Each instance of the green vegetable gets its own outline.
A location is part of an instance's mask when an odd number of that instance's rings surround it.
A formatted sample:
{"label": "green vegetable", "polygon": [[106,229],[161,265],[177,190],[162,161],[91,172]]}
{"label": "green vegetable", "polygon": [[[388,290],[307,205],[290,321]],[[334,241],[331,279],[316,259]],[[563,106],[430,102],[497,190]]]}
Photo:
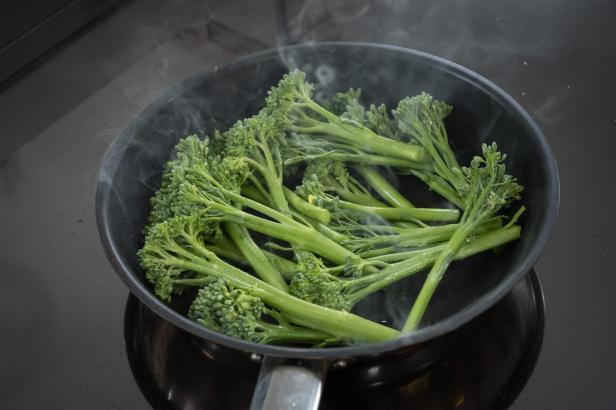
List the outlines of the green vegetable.
{"label": "green vegetable", "polygon": [[314,101],[312,97],[313,86],[305,82],[305,75],[300,71],[296,70],[288,74],[285,74],[276,87],[270,90],[266,99],[265,111],[280,120],[287,131],[305,134],[316,135],[332,142],[346,144],[368,152],[419,162],[424,162],[428,159],[424,151],[421,147],[388,139],[377,134],[353,120],[337,116]]}
{"label": "green vegetable", "polygon": [[[357,258],[354,254],[317,231],[311,225],[300,222],[280,212],[260,203],[245,197],[228,187],[224,180],[213,175],[224,175],[220,168],[222,164],[215,164],[213,171],[212,173],[211,162],[192,166],[185,171],[185,181],[180,188],[182,202],[186,208],[191,209],[199,205],[205,209],[208,220],[219,223],[225,222],[245,227],[251,230],[292,243],[299,248],[316,253],[336,263],[346,263],[347,259]],[[237,206],[251,209],[262,214],[269,219],[247,212]]]}
{"label": "green vegetable", "polygon": [[[371,294],[397,281],[421,271],[431,266],[447,245],[444,244],[416,252],[412,255],[406,254],[407,258],[397,263],[388,266],[380,272],[355,278],[342,278],[331,273],[332,269],[327,269],[320,260],[312,255],[304,255],[290,284],[290,290],[293,295],[316,304],[340,310],[351,310],[356,303]],[[467,243],[456,255],[455,259],[461,259],[503,245],[520,237],[520,228],[516,226],[504,228],[480,235]]]}
{"label": "green vegetable", "polygon": [[329,309],[309,303],[286,293],[225,262],[203,244],[204,240],[211,235],[213,227],[201,212],[189,215],[177,216],[152,226],[147,233],[144,246],[138,253],[140,262],[146,272],[147,279],[154,285],[156,294],[164,301],[169,301],[173,293],[181,292],[185,287],[193,286],[204,287],[219,279],[223,279],[231,286],[261,300],[266,304],[277,310],[292,322],[342,338],[363,341],[380,341],[396,336],[399,332],[349,313]]}
{"label": "green vegetable", "polygon": [[415,330],[419,325],[430,300],[449,265],[456,256],[464,243],[476,227],[495,215],[500,209],[520,197],[523,187],[517,183],[516,179],[506,173],[504,162],[507,156],[497,150],[497,146],[495,142],[491,145],[482,144],[483,157],[474,157],[469,167],[461,169],[466,183],[458,188],[464,195],[464,207],[465,211],[458,227],[445,247],[440,253],[428,275],[420,292],[413,305],[403,329],[404,333]]}
{"label": "green vegetable", "polygon": [[355,166],[354,169],[360,174],[370,187],[376,191],[384,200],[392,206],[403,208],[413,208],[415,207],[405,196],[400,193],[374,168],[366,166]]}
{"label": "green vegetable", "polygon": [[[239,250],[232,241],[224,237],[221,237],[216,239],[214,243],[204,243],[207,249],[228,260],[246,266],[250,266],[250,262],[245,259]],[[278,271],[283,278],[288,281],[292,278],[295,267],[295,264],[291,261],[283,257],[271,252],[263,251],[264,254],[268,259],[276,271]]]}
{"label": "green vegetable", "polygon": [[432,161],[433,171],[417,170],[411,170],[412,174],[418,177],[434,190],[462,209],[465,204],[460,192],[465,184],[465,179],[454,153],[450,146],[447,134],[443,120],[451,113],[453,107],[441,101],[435,100],[427,93],[422,93],[421,95],[401,100],[397,107],[393,112],[401,131],[409,135],[426,150]]}
{"label": "green vegetable", "polygon": [[[215,135],[219,139],[217,146],[210,155],[232,167],[238,167],[242,169],[237,191],[245,190],[251,186],[246,186],[246,179],[262,195],[271,199],[270,203],[282,213],[289,210],[281,188],[283,175],[282,161],[280,157],[279,147],[284,141],[284,136],[274,120],[267,116],[261,115],[237,122],[225,133]],[[282,290],[287,290],[287,286],[282,277],[253,239],[248,229],[244,226],[232,223],[224,223],[225,229],[229,236],[257,274],[268,283]],[[237,202],[236,206],[241,209],[242,204]],[[220,138],[224,140],[221,144]]]}
{"label": "green vegetable", "polygon": [[[299,70],[284,76],[269,92],[263,108],[256,115],[235,122],[230,128],[201,139],[194,134],[178,141],[174,158],[164,166],[160,189],[152,196],[149,222],[144,230],[145,242],[138,254],[139,262],[158,297],[168,303],[179,294],[189,317],[197,323],[226,335],[258,343],[295,343],[320,347],[336,343],[377,342],[398,336],[401,332],[349,313],[358,302],[404,278],[419,280],[419,272],[431,268],[403,330],[408,332],[418,328],[428,304],[450,263],[487,250],[499,248],[520,237],[521,228],[516,224],[523,207],[506,223],[498,211],[520,197],[522,187],[505,172],[504,158],[495,145],[483,146],[483,157],[475,157],[468,168],[460,167],[449,142],[443,119],[452,111],[452,107],[425,94],[403,99],[391,113],[384,104],[365,107],[360,103],[360,91],[351,89],[320,105],[313,97],[313,88]],[[451,202],[441,208],[428,208],[412,195],[403,195],[384,176],[384,172],[415,176]]]}
{"label": "green vegetable", "polygon": [[[333,339],[331,335],[320,331],[292,325],[284,315],[272,309],[266,307],[262,300],[242,290],[235,288],[227,281],[222,278],[214,282],[206,284],[203,288],[199,289],[197,297],[193,301],[188,314],[189,318],[211,329],[242,339],[259,343],[307,343],[314,344],[327,342]],[[276,324],[264,321],[265,316],[274,320]]]}

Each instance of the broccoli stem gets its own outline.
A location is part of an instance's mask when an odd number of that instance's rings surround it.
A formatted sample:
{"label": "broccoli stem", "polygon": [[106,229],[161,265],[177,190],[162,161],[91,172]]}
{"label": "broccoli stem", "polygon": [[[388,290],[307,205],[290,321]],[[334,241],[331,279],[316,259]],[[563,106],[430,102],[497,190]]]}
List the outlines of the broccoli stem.
{"label": "broccoli stem", "polygon": [[283,257],[270,252],[264,251],[265,254],[268,258],[272,264],[273,264],[283,277],[283,278],[287,280],[291,280],[295,270],[295,264],[291,261]]}
{"label": "broccoli stem", "polygon": [[[292,321],[315,330],[324,331],[334,336],[368,342],[375,342],[387,340],[398,336],[399,332],[395,330],[360,317],[350,313],[327,308],[310,303],[284,292],[221,260],[215,263],[204,261],[187,261],[179,259],[173,262],[183,269],[188,269],[201,274],[225,279],[234,286],[247,292],[259,298],[268,305],[278,310]],[[211,279],[198,277],[191,279],[176,279],[173,283],[189,286],[200,286],[209,283]],[[172,261],[168,261],[168,265],[172,265]]]}
{"label": "broccoli stem", "polygon": [[312,204],[304,200],[296,194],[291,190],[285,187],[283,187],[285,197],[289,204],[299,212],[304,215],[320,223],[325,225],[329,224],[331,220],[331,216],[329,212],[325,209]]}
{"label": "broccoli stem", "polygon": [[[226,238],[216,240],[214,243],[209,243],[205,244],[206,248],[218,255],[223,257],[233,262],[248,266],[248,261],[242,256],[240,250],[230,241]],[[290,280],[294,274],[295,264],[291,261],[283,257],[268,251],[263,250],[263,253],[269,261],[285,280]]]}
{"label": "broccoli stem", "polygon": [[273,219],[277,222],[254,215],[223,202],[212,199],[207,196],[198,192],[190,192],[189,198],[196,203],[200,203],[213,210],[219,211],[220,215],[212,217],[222,222],[230,222],[244,226],[251,230],[259,232],[295,245],[302,249],[310,251],[322,256],[338,264],[345,264],[349,258],[356,261],[358,257],[351,252],[319,232],[312,227],[298,222],[291,217],[260,203],[227,190],[224,194],[241,206],[248,207]]}
{"label": "broccoli stem", "polygon": [[385,138],[374,133],[366,128],[349,125],[341,121],[337,118],[329,123],[324,123],[317,120],[305,119],[306,124],[300,126],[292,127],[292,131],[308,134],[318,134],[322,138],[336,142],[342,142],[359,149],[373,153],[407,160],[420,163],[427,162],[427,157],[423,149],[406,143]]}
{"label": "broccoli stem", "polygon": [[[265,254],[277,268],[285,279],[290,280],[293,270],[293,263],[277,255],[264,251]],[[338,243],[340,243],[345,237],[335,232],[320,222],[310,218],[308,215],[304,218],[318,231]],[[260,194],[258,190],[249,186],[247,187],[242,187],[242,194],[247,197],[268,206],[271,206],[270,201]],[[317,208],[327,212],[328,219],[331,219],[331,216],[327,210],[314,206],[312,207]],[[307,204],[307,202],[302,200],[302,202]],[[302,197],[296,196],[301,200]],[[289,201],[293,207],[292,201]],[[310,212],[314,211],[313,208]]]}
{"label": "broccoli stem", "polygon": [[441,243],[439,244],[430,245],[426,247],[409,251],[389,253],[384,255],[379,255],[363,259],[367,262],[377,262],[395,263],[407,260],[421,255],[425,255],[434,252],[440,252],[444,248],[445,244]]}
{"label": "broccoli stem", "polygon": [[266,331],[268,335],[264,343],[320,343],[333,337],[329,334],[321,331],[287,324],[281,325],[277,325],[261,321],[258,325]]}
{"label": "broccoli stem", "polygon": [[255,201],[261,203],[265,205],[271,205],[262,192],[257,188],[253,186],[247,185],[243,185],[241,188],[241,194],[246,197]]}
{"label": "broccoli stem", "polygon": [[456,231],[443,250],[441,251],[433,265],[413,305],[406,322],[402,330],[404,332],[410,332],[417,329],[424,315],[430,300],[447,269],[470,233],[470,229],[463,228]]}
{"label": "broccoli stem", "polygon": [[[369,238],[365,238],[361,241],[361,245],[367,245],[378,248],[360,253],[360,257],[375,260],[384,256],[391,258],[396,258],[399,253],[397,252],[400,247],[410,247],[425,246],[449,240],[453,234],[460,227],[460,223],[444,225],[406,230],[397,235],[383,235]],[[478,234],[492,231],[501,227],[501,218],[495,217],[487,220],[480,224],[474,229],[473,233]],[[391,245],[386,247],[377,247],[383,245]]]}
{"label": "broccoli stem", "polygon": [[458,227],[458,224],[447,224],[449,225],[444,225],[413,229],[397,235],[383,235],[364,239],[363,244],[373,247],[386,244],[393,245],[410,247],[411,246],[423,246],[448,240]]}
{"label": "broccoli stem", "polygon": [[346,263],[349,258],[357,261],[358,257],[348,250],[311,227],[306,226],[293,220],[282,223],[271,221],[239,210],[233,214],[228,213],[220,217],[223,220],[245,226],[249,229],[287,242],[297,246],[301,249],[313,252],[335,263],[340,264]]}
{"label": "broccoli stem", "polygon": [[436,208],[402,208],[376,207],[360,205],[346,201],[339,201],[339,205],[343,208],[351,210],[379,216],[387,220],[400,221],[411,221],[420,220],[425,222],[429,221],[442,222],[453,222],[458,220],[460,214],[458,210],[454,209]]}
{"label": "broccoli stem", "polygon": [[374,168],[360,165],[353,167],[375,191],[388,203],[392,206],[403,208],[414,208],[414,206],[405,196],[401,194]]}
{"label": "broccoli stem", "polygon": [[288,286],[278,271],[273,265],[264,253],[254,241],[245,227],[231,223],[224,224],[226,232],[258,276],[267,283],[283,291],[288,292]]}
{"label": "broccoli stem", "polygon": [[[453,260],[461,260],[490,249],[498,247],[515,240],[521,236],[521,229],[517,224],[477,236],[473,241],[463,246],[456,254],[452,255],[449,243],[431,248],[416,256],[389,266],[378,273],[361,278],[362,279],[370,278],[373,283],[352,294],[355,303],[368,295],[386,287],[399,280],[423,270],[434,264],[432,270],[442,269],[441,260],[449,258],[449,263]],[[437,284],[432,284],[421,299],[417,299],[414,306],[419,304],[411,323],[416,327],[427,306],[430,297]],[[469,234],[464,230],[459,230],[455,239],[457,246],[463,245]],[[405,324],[403,332],[408,331]]]}
{"label": "broccoli stem", "polygon": [[292,165],[301,162],[323,159],[329,159],[343,162],[363,164],[377,166],[386,166],[396,168],[411,169],[421,171],[432,171],[432,166],[428,163],[420,163],[399,158],[362,152],[349,153],[334,150],[317,154],[302,154],[285,160],[285,165]]}
{"label": "broccoli stem", "polygon": [[377,207],[386,207],[386,204],[373,197],[372,195],[363,193],[356,193],[342,188],[335,187],[334,191],[340,198],[348,202],[351,202],[358,205]]}
{"label": "broccoli stem", "polygon": [[[405,233],[419,229],[422,229],[422,227],[410,224],[409,226],[396,225],[378,224],[370,224],[368,225],[362,225],[362,227],[368,230],[384,235],[388,235],[401,234]],[[336,227],[336,232],[352,232],[357,230],[357,227],[353,226],[340,226]]]}
{"label": "broccoli stem", "polygon": [[335,242],[340,244],[349,239],[344,235],[317,221],[313,220],[309,218],[306,218],[309,223],[319,232]]}
{"label": "broccoli stem", "polygon": [[464,202],[460,196],[455,189],[441,178],[439,176],[419,171],[411,170],[411,174],[415,176],[427,185],[432,190],[440,195],[461,209],[465,208]]}

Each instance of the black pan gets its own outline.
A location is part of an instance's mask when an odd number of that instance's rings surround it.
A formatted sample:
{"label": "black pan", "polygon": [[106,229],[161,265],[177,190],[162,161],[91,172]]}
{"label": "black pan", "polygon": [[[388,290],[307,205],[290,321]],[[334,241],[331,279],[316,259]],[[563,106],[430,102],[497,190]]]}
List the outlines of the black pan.
{"label": "black pan", "polygon": [[[359,361],[378,361],[401,352],[414,350],[456,330],[496,303],[524,277],[539,257],[557,215],[559,199],[559,182],[555,160],[546,140],[528,113],[505,92],[484,78],[456,64],[424,53],[392,46],[354,43],[320,43],[259,52],[212,71],[197,75],[173,87],[145,109],[109,148],[103,160],[96,195],[97,222],[103,246],[116,271],[134,294],[152,310],[174,324],[215,346],[249,354],[254,359],[266,358],[253,407],[273,408],[276,399],[291,399],[299,410],[318,402],[320,379],[331,362],[340,367]],[[204,328],[186,318],[183,304],[167,306],[154,295],[134,255],[143,243],[142,232],[148,213],[148,199],[159,185],[162,168],[178,139],[192,133],[203,135],[229,126],[237,120],[253,114],[261,107],[266,92],[286,71],[300,67],[316,85],[319,95],[327,96],[337,91],[360,86],[364,102],[394,104],[403,97],[425,91],[454,105],[454,112],[446,123],[452,144],[462,163],[466,163],[479,150],[482,142],[496,141],[502,151],[508,154],[507,168],[525,187],[523,202],[528,208],[521,220],[524,235],[500,254],[489,252],[454,264],[447,273],[430,305],[425,318],[426,325],[412,334],[382,343],[319,349],[262,345],[231,338]],[[397,325],[403,320],[421,281],[410,278],[376,295],[356,308],[360,314]],[[414,201],[424,206],[440,206],[442,201],[409,177],[399,181],[401,191],[412,191]],[[282,359],[300,359],[308,368],[285,366]],[[375,307],[388,306],[386,317]],[[286,406],[289,402],[278,402],[277,406]],[[266,386],[271,396],[265,398]]]}

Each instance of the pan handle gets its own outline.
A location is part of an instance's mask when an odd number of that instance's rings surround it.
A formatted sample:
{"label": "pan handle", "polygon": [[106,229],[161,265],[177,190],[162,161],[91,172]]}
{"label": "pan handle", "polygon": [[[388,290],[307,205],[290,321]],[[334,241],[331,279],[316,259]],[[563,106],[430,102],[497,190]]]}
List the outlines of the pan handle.
{"label": "pan handle", "polygon": [[285,409],[302,410],[317,410],[320,402],[322,388],[329,364],[326,360],[315,360],[307,362],[292,361],[288,359],[266,356],[263,360],[251,403],[250,410],[281,410]]}

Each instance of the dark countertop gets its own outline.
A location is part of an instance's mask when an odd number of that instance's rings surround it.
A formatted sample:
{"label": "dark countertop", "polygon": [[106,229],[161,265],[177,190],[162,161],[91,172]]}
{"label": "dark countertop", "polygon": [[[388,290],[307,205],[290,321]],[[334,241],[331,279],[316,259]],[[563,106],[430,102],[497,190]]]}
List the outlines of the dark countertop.
{"label": "dark countertop", "polygon": [[[69,408],[132,409],[149,408],[131,376],[123,343],[123,314],[128,293],[104,257],[94,222],[94,190],[101,154],[132,117],[170,85],[190,75],[230,61],[245,52],[282,43],[327,40],[355,40],[394,44],[425,51],[457,62],[489,78],[513,95],[531,114],[543,130],[557,157],[561,179],[561,209],[559,219],[537,268],[546,299],[546,326],[543,348],[534,372],[512,409],[561,408],[613,409],[616,405],[614,379],[616,332],[610,325],[616,306],[616,277],[609,258],[613,242],[609,236],[616,223],[610,204],[616,197],[616,188],[610,177],[616,174],[616,106],[613,101],[616,90],[616,32],[612,25],[616,7],[615,1],[489,1],[445,2],[355,1],[331,2],[316,0],[279,2],[247,1],[174,2],[154,7],[144,1],[132,2],[84,33],[0,94],[0,106],[7,106],[18,97],[31,101],[32,110],[11,110],[11,123],[39,123],[37,136],[20,135],[22,147],[0,166],[0,265],[2,269],[0,291],[0,409]],[[109,61],[103,69],[82,55],[94,39],[112,44],[102,48],[99,57]],[[91,71],[93,85],[69,89],[76,60],[80,74]],[[133,29],[124,39],[106,36],[126,23],[127,16],[148,15],[132,21]],[[54,84],[66,84],[66,96],[50,94]],[[38,101],[54,105],[54,97],[62,110],[50,106],[51,116]],[[1,111],[0,122],[9,122],[8,111]],[[145,48],[134,43],[147,40],[153,46]]]}

